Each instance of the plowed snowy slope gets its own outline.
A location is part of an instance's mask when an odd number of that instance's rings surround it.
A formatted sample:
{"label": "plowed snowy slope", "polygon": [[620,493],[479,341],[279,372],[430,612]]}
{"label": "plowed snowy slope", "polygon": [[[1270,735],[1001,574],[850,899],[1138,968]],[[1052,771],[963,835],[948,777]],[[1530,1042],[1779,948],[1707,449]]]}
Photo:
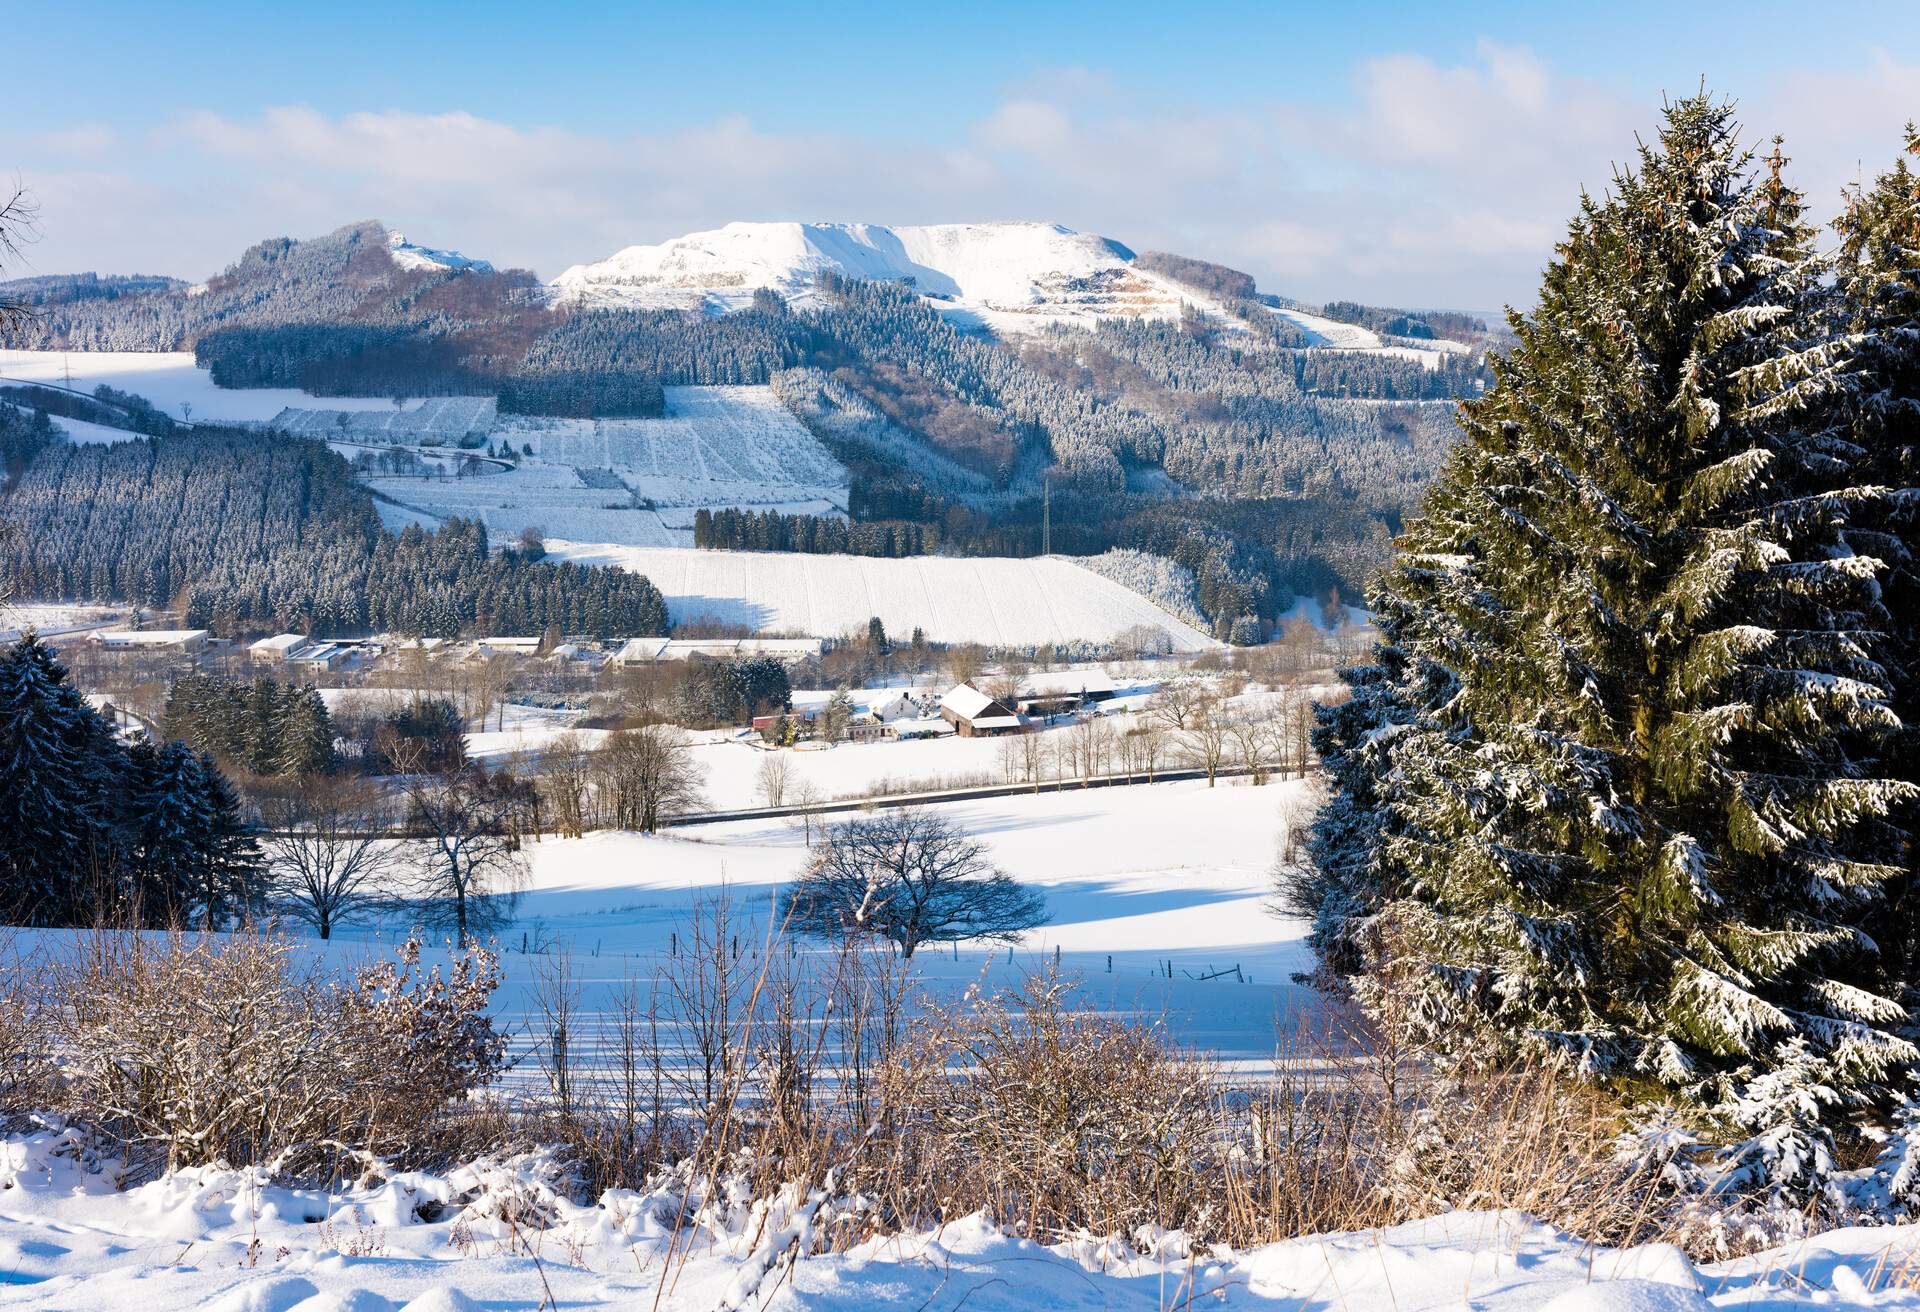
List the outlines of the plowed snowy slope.
{"label": "plowed snowy slope", "polygon": [[663,592],[675,622],[704,617],[766,631],[831,636],[865,628],[869,617],[880,616],[889,634],[905,637],[919,627],[930,640],[1025,647],[1079,641],[1104,642],[1137,625],[1166,630],[1178,650],[1197,650],[1213,645],[1208,637],[1141,596],[1074,563],[1059,558],[885,558],[630,547],[547,540],[552,558],[621,566],[645,574]]}

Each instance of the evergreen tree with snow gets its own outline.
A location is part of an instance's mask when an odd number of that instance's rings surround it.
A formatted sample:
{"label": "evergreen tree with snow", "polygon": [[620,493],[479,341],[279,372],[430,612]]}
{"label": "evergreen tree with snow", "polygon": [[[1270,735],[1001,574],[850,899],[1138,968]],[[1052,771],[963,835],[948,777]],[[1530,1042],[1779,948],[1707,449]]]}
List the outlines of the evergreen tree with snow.
{"label": "evergreen tree with snow", "polygon": [[74,924],[87,919],[92,895],[110,879],[115,861],[112,792],[118,772],[111,732],[75,690],[50,648],[31,632],[0,655],[0,909],[8,923],[34,925]]}
{"label": "evergreen tree with snow", "polygon": [[1370,941],[1385,967],[1357,987],[1375,1005],[1390,979],[1400,1005],[1439,1043],[1566,1054],[1595,1076],[1691,1098],[1760,1133],[1801,1133],[1799,1166],[1823,1153],[1820,1125],[1850,1108],[1887,1101],[1919,1053],[1900,1032],[1914,1022],[1862,927],[1882,908],[1911,842],[1903,818],[1917,791],[1889,765],[1899,734],[1888,670],[1873,658],[1890,621],[1878,585],[1887,565],[1856,542],[1888,509],[1834,415],[1848,366],[1845,338],[1828,331],[1822,268],[1777,150],[1763,166],[1741,145],[1730,108],[1701,94],[1668,106],[1660,135],[1602,198],[1585,197],[1489,392],[1460,410],[1465,439],[1373,594],[1398,671],[1356,679],[1352,725],[1323,720],[1340,792],[1317,841],[1351,861],[1332,883],[1323,940]]}
{"label": "evergreen tree with snow", "polygon": [[[1879,519],[1849,536],[1857,549],[1887,562],[1880,580],[1889,627],[1876,655],[1891,673],[1892,707],[1904,727],[1891,754],[1899,778],[1920,782],[1920,173],[1908,159],[1920,161],[1920,129],[1907,125],[1905,154],[1869,188],[1855,189],[1836,225],[1841,241],[1836,260],[1837,309],[1853,355],[1843,402],[1848,435],[1858,446],[1868,482],[1886,488]],[[1915,876],[1916,854],[1910,844],[1904,857],[1905,877],[1892,881],[1884,911],[1868,927],[1879,946],[1889,989],[1906,989],[1909,1010],[1920,1008],[1920,880]]]}
{"label": "evergreen tree with snow", "polygon": [[264,864],[253,824],[247,819],[237,792],[208,754],[195,753],[208,825],[201,843],[199,921],[208,930],[234,926],[254,916],[264,903]]}
{"label": "evergreen tree with snow", "polygon": [[156,749],[144,745],[132,754],[133,801],[129,817],[129,861],[141,896],[140,918],[148,924],[186,923],[204,899],[207,846],[213,823],[204,759],[183,743],[174,740]]}
{"label": "evergreen tree with snow", "polygon": [[279,715],[279,727],[274,765],[276,773],[293,776],[318,773],[332,769],[335,763],[333,727],[328,709],[318,690],[311,685],[284,688]]}

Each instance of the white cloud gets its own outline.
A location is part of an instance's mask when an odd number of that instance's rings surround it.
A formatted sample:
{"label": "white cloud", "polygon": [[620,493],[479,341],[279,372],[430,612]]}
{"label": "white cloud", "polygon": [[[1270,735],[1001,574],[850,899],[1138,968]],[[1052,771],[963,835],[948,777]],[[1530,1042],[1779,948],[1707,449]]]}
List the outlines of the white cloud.
{"label": "white cloud", "polygon": [[[36,270],[95,267],[205,275],[263,236],[320,232],[358,218],[379,217],[428,242],[551,273],[618,248],[744,217],[924,222],[1026,217],[1063,221],[1144,248],[1167,248],[1247,268],[1272,289],[1311,299],[1348,296],[1389,303],[1486,308],[1526,298],[1582,186],[1598,190],[1657,119],[1659,89],[1624,89],[1561,74],[1529,50],[1484,41],[1469,62],[1447,65],[1417,54],[1382,55],[1354,69],[1352,104],[1338,108],[1275,96],[1204,108],[1130,95],[1097,70],[1062,69],[1028,78],[946,143],[920,146],[854,132],[798,134],[724,113],[689,128],[619,135],[504,123],[461,111],[432,114],[379,111],[332,115],[293,105],[240,116],[190,111],[139,135],[88,126],[30,143],[20,172],[42,201],[45,239],[32,255]],[[1920,105],[1920,68],[1882,56],[1859,78],[1789,73],[1741,106],[1758,139],[1785,130],[1799,179],[1817,202],[1829,202],[1863,157],[1869,174],[1893,157],[1902,106]]]}

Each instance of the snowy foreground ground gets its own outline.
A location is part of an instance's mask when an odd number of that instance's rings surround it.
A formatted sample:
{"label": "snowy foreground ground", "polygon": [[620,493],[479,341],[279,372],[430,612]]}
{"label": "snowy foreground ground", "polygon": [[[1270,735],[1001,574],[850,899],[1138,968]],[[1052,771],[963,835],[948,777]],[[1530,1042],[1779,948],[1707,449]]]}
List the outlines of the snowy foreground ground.
{"label": "snowy foreground ground", "polygon": [[[778,1258],[807,1225],[826,1226],[845,1202],[789,1197],[770,1211],[722,1197],[675,1233],[679,1190],[615,1191],[580,1207],[551,1192],[552,1162],[541,1155],[330,1190],[294,1190],[226,1169],[191,1172],[121,1190],[114,1169],[56,1126],[0,1140],[0,1306],[51,1309],[221,1309],[227,1312],[369,1312],[555,1308],[1028,1310],[1222,1308],[1395,1312],[1448,1308],[1664,1312],[1669,1309],[1920,1307],[1920,1228],[1849,1231],[1744,1261],[1698,1269],[1673,1249],[1601,1252],[1512,1214],[1458,1213],[1390,1231],[1298,1240],[1239,1253],[1190,1250],[1180,1234],[1035,1246],[974,1218],[786,1266]],[[988,844],[998,863],[1045,894],[1053,920],[1014,949],[924,950],[913,963],[925,995],[951,998],[985,974],[990,987],[1054,959],[1081,980],[1085,1005],[1160,1023],[1174,1041],[1213,1052],[1230,1078],[1257,1079],[1307,996],[1287,977],[1306,963],[1299,925],[1273,918],[1264,907],[1273,848],[1296,784],[1256,788],[1237,781],[1091,790],[955,804],[943,810]],[[802,834],[782,821],[729,823],[654,837],[611,833],[537,844],[520,919],[505,932],[500,1015],[526,1053],[538,976],[567,953],[580,994],[584,1034],[624,979],[650,980],[698,902],[727,898],[747,954],[765,931],[775,889],[801,866]],[[360,928],[315,954],[343,967],[385,952],[399,928]],[[544,1228],[506,1222],[509,1194],[548,1216]],[[1238,964],[1242,978],[1194,978]]]}
{"label": "snowy foreground ground", "polygon": [[0,1304],[34,1309],[215,1309],[219,1312],[445,1312],[484,1308],[841,1309],[995,1310],[1224,1308],[1390,1312],[1454,1309],[1573,1312],[1689,1312],[1696,1309],[1919,1308],[1920,1227],[1835,1232],[1803,1245],[1702,1268],[1663,1245],[1619,1252],[1593,1248],[1513,1213],[1461,1212],[1382,1231],[1306,1238],[1241,1252],[1193,1251],[1177,1233],[1131,1243],[1087,1240],[1043,1247],[1006,1235],[980,1217],[963,1218],[937,1231],[868,1242],[842,1254],[809,1257],[788,1266],[777,1259],[795,1235],[827,1218],[797,1197],[770,1211],[718,1204],[705,1211],[704,1224],[676,1231],[677,1194],[613,1190],[588,1207],[550,1200],[552,1224],[532,1232],[498,1219],[502,1192],[538,1180],[538,1160],[463,1169],[448,1176],[400,1175],[366,1191],[303,1191],[268,1185],[231,1170],[182,1174],[121,1193],[56,1130],[0,1143]]}

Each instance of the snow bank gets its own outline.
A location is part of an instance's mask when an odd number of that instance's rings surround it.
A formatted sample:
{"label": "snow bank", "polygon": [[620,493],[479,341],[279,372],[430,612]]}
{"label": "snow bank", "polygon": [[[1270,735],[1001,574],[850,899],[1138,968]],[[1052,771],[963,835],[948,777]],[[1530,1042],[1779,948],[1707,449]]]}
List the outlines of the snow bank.
{"label": "snow bank", "polygon": [[748,1199],[728,1180],[710,1195],[682,1171],[664,1173],[646,1188],[582,1199],[551,1151],[477,1162],[442,1175],[410,1171],[339,1189],[295,1189],[244,1171],[199,1170],[121,1191],[118,1162],[93,1156],[83,1138],[55,1123],[0,1142],[0,1281],[10,1286],[9,1306],[39,1309],[138,1307],[144,1312],[207,1307],[227,1312],[420,1312],[515,1307],[710,1309],[970,1308],[970,1312],[1193,1308],[1418,1312],[1465,1308],[1488,1312],[1710,1312],[1920,1308],[1912,1267],[1920,1227],[1837,1233],[1785,1250],[1701,1268],[1669,1249],[1598,1250],[1515,1213],[1463,1212],[1378,1231],[1307,1237],[1243,1252],[1201,1247],[1176,1230],[1038,1244],[1013,1236],[982,1215],[960,1217],[935,1230],[869,1240],[828,1252],[870,1209],[866,1201],[794,1184],[765,1199]]}

